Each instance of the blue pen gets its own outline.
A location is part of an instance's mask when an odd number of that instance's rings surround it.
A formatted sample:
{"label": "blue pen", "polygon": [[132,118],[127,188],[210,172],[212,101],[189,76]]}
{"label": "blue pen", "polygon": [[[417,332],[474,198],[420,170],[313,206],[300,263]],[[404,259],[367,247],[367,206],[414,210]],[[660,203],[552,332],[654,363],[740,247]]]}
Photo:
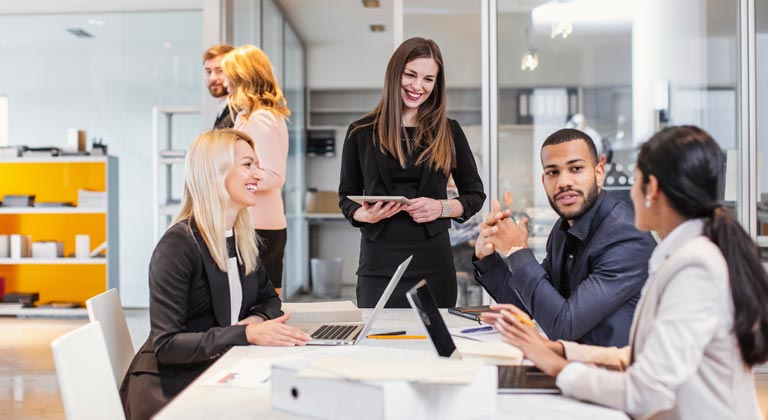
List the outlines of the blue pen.
{"label": "blue pen", "polygon": [[480,332],[486,331],[490,331],[494,330],[492,326],[482,326],[484,327],[479,327],[466,329],[459,331],[463,334],[466,334]]}

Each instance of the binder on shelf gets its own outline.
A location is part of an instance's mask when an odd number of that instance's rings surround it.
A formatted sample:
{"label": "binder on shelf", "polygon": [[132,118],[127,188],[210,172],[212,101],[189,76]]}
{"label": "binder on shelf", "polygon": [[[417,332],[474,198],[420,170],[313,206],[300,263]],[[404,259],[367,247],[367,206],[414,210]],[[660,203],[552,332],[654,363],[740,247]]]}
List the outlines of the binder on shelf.
{"label": "binder on shelf", "polygon": [[35,195],[3,195],[2,206],[5,207],[33,207],[35,203]]}
{"label": "binder on shelf", "polygon": [[10,258],[15,259],[25,258],[30,256],[31,252],[30,245],[31,241],[31,237],[29,235],[13,234],[10,237]]}

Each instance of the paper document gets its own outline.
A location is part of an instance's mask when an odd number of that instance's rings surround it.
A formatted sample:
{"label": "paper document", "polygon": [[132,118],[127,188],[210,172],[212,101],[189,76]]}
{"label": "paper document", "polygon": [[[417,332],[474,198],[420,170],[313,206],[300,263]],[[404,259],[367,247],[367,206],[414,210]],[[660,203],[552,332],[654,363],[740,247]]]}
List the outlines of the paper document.
{"label": "paper document", "polygon": [[351,322],[362,322],[362,311],[358,308],[350,301],[334,301],[332,302],[292,303],[283,302],[281,309],[285,312],[290,312],[291,316],[287,323],[290,325],[312,323]]}
{"label": "paper document", "polygon": [[475,341],[498,343],[503,343],[501,336],[496,330],[465,332],[461,331],[470,331],[477,328],[463,326],[465,327],[455,327],[449,328],[450,335],[454,337],[460,337]]}
{"label": "paper document", "polygon": [[479,370],[484,364],[480,361],[470,361],[431,357],[425,358],[421,356],[404,358],[391,353],[388,357],[368,355],[327,356],[315,359],[309,364],[298,372],[297,377],[302,378],[339,378],[360,381],[402,381],[426,383],[453,384],[468,384],[474,380]]}
{"label": "paper document", "polygon": [[261,359],[252,358],[248,358],[242,360],[230,369],[220,370],[204,381],[203,385],[210,386],[236,387],[245,388],[268,388],[271,374],[271,363]]}
{"label": "paper document", "polygon": [[505,365],[519,365],[523,358],[523,353],[516,347],[506,343],[486,342],[464,340],[460,340],[455,343],[459,351],[464,358],[479,358],[484,360],[489,363]]}

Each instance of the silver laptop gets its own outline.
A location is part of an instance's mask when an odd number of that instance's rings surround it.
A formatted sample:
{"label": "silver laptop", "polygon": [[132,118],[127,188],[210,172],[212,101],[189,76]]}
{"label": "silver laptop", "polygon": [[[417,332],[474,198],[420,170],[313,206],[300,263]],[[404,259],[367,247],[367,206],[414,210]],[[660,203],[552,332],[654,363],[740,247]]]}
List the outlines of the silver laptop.
{"label": "silver laptop", "polygon": [[409,256],[404,262],[400,264],[390,280],[382,295],[378,301],[367,322],[363,323],[353,323],[301,324],[294,325],[312,335],[312,340],[307,343],[307,345],[353,345],[358,343],[361,339],[365,337],[379,314],[383,311],[385,305],[399,282],[400,279],[411,261],[412,256]]}

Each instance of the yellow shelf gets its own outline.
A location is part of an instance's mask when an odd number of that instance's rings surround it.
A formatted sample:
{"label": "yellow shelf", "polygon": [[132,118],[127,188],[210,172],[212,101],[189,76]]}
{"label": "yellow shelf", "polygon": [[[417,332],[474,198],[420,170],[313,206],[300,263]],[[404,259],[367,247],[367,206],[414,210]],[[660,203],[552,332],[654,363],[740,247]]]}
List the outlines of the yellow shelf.
{"label": "yellow shelf", "polygon": [[[85,300],[106,290],[111,283],[117,284],[116,277],[110,283],[107,276],[117,272],[117,256],[108,253],[117,249],[117,235],[107,223],[108,217],[116,216],[117,212],[108,215],[108,210],[104,208],[58,207],[5,207],[0,207],[0,234],[6,235],[15,234],[29,235],[32,241],[58,241],[64,243],[64,255],[72,255],[75,251],[75,236],[82,234],[90,235],[91,249],[106,241],[108,229],[116,235],[109,240],[115,242],[114,250],[107,248],[108,258],[65,258],[43,259],[24,258],[20,259],[0,258],[0,276],[5,277],[5,292],[39,292],[42,305],[52,301],[69,301],[84,304]],[[77,202],[78,190],[107,191],[108,166],[111,178],[116,172],[116,159],[103,157],[37,157],[33,158],[0,159],[0,198],[5,195],[35,195],[35,202]],[[113,211],[112,204],[108,197],[109,211]],[[115,199],[116,189],[108,194]],[[116,226],[117,219],[109,221]]]}

